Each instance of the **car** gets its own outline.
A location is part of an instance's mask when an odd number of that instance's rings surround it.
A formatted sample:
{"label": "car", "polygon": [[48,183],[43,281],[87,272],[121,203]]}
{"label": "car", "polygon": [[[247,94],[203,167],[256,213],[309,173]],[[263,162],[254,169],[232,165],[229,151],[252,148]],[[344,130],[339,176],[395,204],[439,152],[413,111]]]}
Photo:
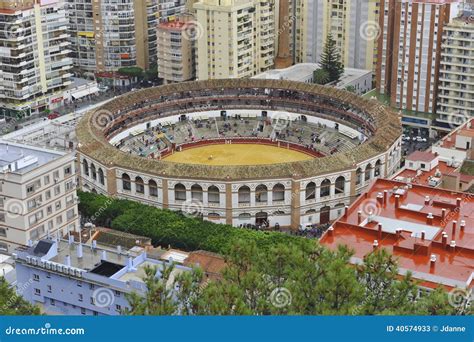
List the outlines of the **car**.
{"label": "car", "polygon": [[103,85],[101,85],[98,87],[100,93],[101,92],[106,92],[110,89],[109,86]]}
{"label": "car", "polygon": [[59,113],[55,112],[54,112],[50,114],[46,117],[50,120],[52,120],[57,118],[61,115]]}

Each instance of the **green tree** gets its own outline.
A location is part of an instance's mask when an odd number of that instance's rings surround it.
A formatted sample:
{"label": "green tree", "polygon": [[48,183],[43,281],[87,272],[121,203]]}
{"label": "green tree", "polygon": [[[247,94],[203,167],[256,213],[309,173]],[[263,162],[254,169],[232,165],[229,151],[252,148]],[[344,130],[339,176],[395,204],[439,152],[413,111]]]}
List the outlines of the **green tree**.
{"label": "green tree", "polygon": [[119,69],[118,72],[119,74],[133,78],[137,78],[140,79],[143,77],[144,73],[143,69],[139,67],[133,66],[135,67],[124,67]]}
{"label": "green tree", "polygon": [[313,82],[317,84],[322,85],[326,84],[329,82],[330,78],[329,72],[325,69],[321,69],[318,69],[313,72]]}
{"label": "green tree", "polygon": [[345,90],[350,91],[348,92],[356,93],[357,91],[355,87],[356,86],[350,85],[346,87]]}
{"label": "green tree", "polygon": [[323,51],[321,55],[321,59],[320,64],[321,68],[327,71],[329,75],[329,82],[339,81],[340,78],[344,72],[344,66],[341,60],[341,56],[339,51],[336,45],[336,42],[333,38],[331,34],[328,34]]}
{"label": "green tree", "polygon": [[169,264],[165,263],[161,268],[145,266],[145,273],[144,280],[147,290],[144,296],[134,292],[126,295],[131,309],[126,310],[124,314],[133,315],[188,315],[194,313],[194,308],[200,292],[200,286],[202,279],[202,271],[194,268],[191,272],[177,273],[174,263]]}
{"label": "green tree", "polygon": [[6,280],[2,277],[0,277],[0,316],[5,315],[39,315],[41,310],[36,306],[32,305],[16,293],[14,289],[10,287]]}

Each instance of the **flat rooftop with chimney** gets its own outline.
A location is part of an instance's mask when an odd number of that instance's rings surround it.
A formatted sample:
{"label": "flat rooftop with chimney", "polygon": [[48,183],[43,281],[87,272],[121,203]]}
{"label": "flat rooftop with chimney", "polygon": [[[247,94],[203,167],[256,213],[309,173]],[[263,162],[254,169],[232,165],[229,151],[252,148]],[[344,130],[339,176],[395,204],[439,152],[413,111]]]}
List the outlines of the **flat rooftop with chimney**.
{"label": "flat rooftop with chimney", "polygon": [[413,273],[414,278],[420,281],[420,286],[433,289],[438,286],[449,288],[472,288],[474,284],[473,278],[474,262],[474,195],[413,184],[409,184],[391,180],[377,179],[370,187],[367,192],[361,195],[326,232],[321,239],[322,244],[333,249],[340,245],[347,245],[355,251],[351,262],[355,264],[361,263],[364,257],[378,248],[385,248],[399,260],[399,273],[404,274],[409,271]]}

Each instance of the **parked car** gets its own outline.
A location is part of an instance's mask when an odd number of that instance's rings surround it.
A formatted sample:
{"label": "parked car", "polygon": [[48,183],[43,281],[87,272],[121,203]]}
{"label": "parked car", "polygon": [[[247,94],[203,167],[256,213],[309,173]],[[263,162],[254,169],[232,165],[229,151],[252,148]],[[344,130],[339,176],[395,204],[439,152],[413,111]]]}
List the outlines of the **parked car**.
{"label": "parked car", "polygon": [[50,120],[52,120],[57,118],[61,115],[59,113],[55,112],[51,113],[50,113],[47,118]]}

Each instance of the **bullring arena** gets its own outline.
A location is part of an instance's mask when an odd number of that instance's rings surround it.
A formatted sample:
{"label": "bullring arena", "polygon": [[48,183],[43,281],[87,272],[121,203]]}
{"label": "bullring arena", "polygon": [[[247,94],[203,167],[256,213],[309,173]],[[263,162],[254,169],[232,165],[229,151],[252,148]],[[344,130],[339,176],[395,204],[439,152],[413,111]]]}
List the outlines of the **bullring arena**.
{"label": "bullring arena", "polygon": [[134,200],[159,207],[181,211],[220,223],[247,225],[275,226],[295,228],[312,224],[325,224],[337,218],[356,196],[360,194],[373,179],[393,174],[398,168],[401,155],[401,125],[396,113],[374,101],[366,100],[346,91],[304,83],[275,80],[240,79],[203,81],[175,84],[137,91],[119,97],[96,110],[88,113],[78,125],[78,160],[80,164],[80,182],[83,190]]}

